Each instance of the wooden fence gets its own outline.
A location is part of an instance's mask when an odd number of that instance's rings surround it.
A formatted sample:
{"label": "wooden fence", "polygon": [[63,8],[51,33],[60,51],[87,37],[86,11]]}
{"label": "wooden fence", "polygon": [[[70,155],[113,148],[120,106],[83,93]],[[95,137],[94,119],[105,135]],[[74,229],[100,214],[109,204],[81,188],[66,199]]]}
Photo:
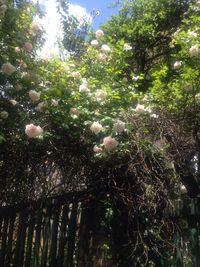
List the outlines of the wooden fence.
{"label": "wooden fence", "polygon": [[82,193],[69,194],[58,197],[27,203],[0,209],[0,267],[6,267],[69,267],[78,266],[79,252],[81,215],[89,199],[88,193],[80,192]]}
{"label": "wooden fence", "polygon": [[200,198],[190,198],[186,197],[185,199],[173,201],[173,208],[170,210],[168,215],[172,217],[176,225],[175,240],[175,255],[173,255],[173,259],[170,265],[166,262],[163,266],[170,267],[200,267]]}
{"label": "wooden fence", "polygon": [[[0,267],[96,267],[100,266],[105,267],[112,266],[112,262],[104,261],[98,247],[100,243],[105,241],[105,236],[103,236],[101,230],[99,233],[98,210],[93,195],[86,192],[80,192],[78,193],[71,193],[56,197],[49,198],[13,206],[0,208]],[[162,257],[158,267],[200,267],[200,248],[199,244],[200,238],[200,198],[191,199],[187,198],[183,200],[178,200],[173,202],[173,207],[167,215],[172,217],[177,227],[174,236],[175,251],[174,255],[167,255]]]}

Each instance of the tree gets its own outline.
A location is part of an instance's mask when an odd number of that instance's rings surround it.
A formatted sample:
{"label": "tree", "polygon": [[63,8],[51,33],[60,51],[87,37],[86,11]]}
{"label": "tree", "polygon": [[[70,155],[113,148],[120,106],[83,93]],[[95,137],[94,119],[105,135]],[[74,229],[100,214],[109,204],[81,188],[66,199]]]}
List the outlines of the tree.
{"label": "tree", "polygon": [[[148,1],[143,0],[126,3],[119,15],[112,18],[104,27],[104,31],[98,30],[88,42],[82,39],[78,48],[68,42],[75,56],[84,47],[85,53],[80,53],[78,58],[71,56],[66,62],[56,58],[42,60],[36,58],[34,52],[30,53],[31,47],[40,37],[40,27],[37,27],[37,34],[33,36],[34,29],[32,21],[34,15],[28,12],[27,7],[36,12],[33,6],[26,3],[19,7],[9,6],[8,15],[2,21],[2,40],[4,52],[2,57],[1,90],[1,167],[0,171],[2,179],[1,190],[3,197],[1,203],[14,203],[21,200],[65,192],[86,189],[97,193],[101,191],[106,198],[106,204],[110,211],[109,224],[114,224],[112,233],[115,241],[113,246],[114,262],[120,266],[160,266],[159,254],[165,254],[170,262],[169,255],[173,252],[171,229],[172,222],[163,216],[163,212],[168,206],[171,198],[180,198],[181,178],[184,183],[191,179],[194,185],[186,184],[191,196],[195,196],[200,191],[194,192],[192,188],[198,184],[199,174],[196,165],[191,161],[199,157],[199,20],[199,2],[190,5],[189,1],[154,0]],[[12,15],[17,13],[15,24],[18,30],[12,31],[10,23]],[[74,31],[77,24],[73,24],[72,38],[78,43]],[[20,44],[17,38],[19,30],[23,30]],[[22,65],[18,66],[17,60],[23,60]],[[10,25],[10,32],[6,25]],[[13,51],[12,46],[18,48]],[[116,235],[120,233],[122,237]]]}

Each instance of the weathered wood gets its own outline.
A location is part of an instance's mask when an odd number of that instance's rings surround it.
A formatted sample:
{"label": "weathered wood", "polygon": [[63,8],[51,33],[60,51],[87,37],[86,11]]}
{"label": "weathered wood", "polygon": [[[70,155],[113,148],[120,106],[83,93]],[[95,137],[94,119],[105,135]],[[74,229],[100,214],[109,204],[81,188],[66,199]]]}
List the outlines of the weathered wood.
{"label": "weathered wood", "polygon": [[167,217],[169,216],[174,218],[177,217],[186,217],[196,215],[196,216],[200,216],[200,198],[187,198],[185,199],[173,200],[172,202],[172,206],[166,211],[166,215]]}
{"label": "weathered wood", "polygon": [[56,206],[53,213],[51,235],[51,242],[50,253],[49,258],[50,256],[50,262],[49,266],[51,267],[55,267],[56,266],[57,254],[57,243],[58,227],[60,212],[60,207],[58,206]]}
{"label": "weathered wood", "polygon": [[59,243],[58,254],[57,263],[57,267],[63,267],[64,260],[64,256],[66,241],[66,231],[69,220],[68,219],[69,206],[67,204],[63,206],[62,213],[62,218],[60,230],[59,237]]}
{"label": "weathered wood", "polygon": [[68,230],[68,241],[67,252],[67,256],[66,267],[72,267],[74,266],[73,259],[74,252],[75,248],[76,230],[76,224],[77,210],[78,204],[76,200],[73,204],[70,218]]}
{"label": "weathered wood", "polygon": [[44,217],[44,221],[43,238],[43,245],[41,261],[41,267],[46,267],[47,265],[48,248],[49,243],[50,227],[50,215],[51,217],[50,209],[47,209]]}
{"label": "weathered wood", "polygon": [[0,257],[0,266],[3,267],[4,267],[5,256],[6,250],[7,233],[9,219],[7,216],[4,219],[3,223],[2,238],[1,246]]}
{"label": "weathered wood", "polygon": [[19,220],[17,236],[16,247],[15,252],[14,263],[14,267],[23,267],[24,259],[25,240],[26,238],[26,227],[27,215],[22,212],[21,214],[20,212]]}
{"label": "weathered wood", "polygon": [[197,225],[197,218],[192,216],[189,219],[188,217],[189,234],[190,247],[191,251],[192,259],[192,266],[195,267],[199,267],[200,265],[200,256],[199,239],[199,233]]}
{"label": "weathered wood", "polygon": [[15,214],[10,218],[9,223],[8,238],[7,246],[7,250],[5,264],[6,267],[10,266],[10,264],[12,260],[12,253],[13,237],[14,229],[15,217],[16,219]]}
{"label": "weathered wood", "polygon": [[179,230],[177,228],[175,238],[175,249],[174,262],[174,266],[172,267],[183,267],[183,262],[182,247],[182,240],[181,235]]}
{"label": "weathered wood", "polygon": [[35,224],[35,219],[34,214],[31,213],[30,215],[29,222],[27,238],[26,250],[25,261],[25,267],[30,267],[31,265],[32,254],[33,248],[33,244],[32,246],[33,240],[33,236]]}
{"label": "weathered wood", "polygon": [[34,265],[32,266],[37,267],[39,267],[39,263],[40,257],[39,252],[40,248],[41,236],[41,231],[42,217],[42,213],[40,212],[38,212],[36,216],[36,221],[35,236],[34,253]]}

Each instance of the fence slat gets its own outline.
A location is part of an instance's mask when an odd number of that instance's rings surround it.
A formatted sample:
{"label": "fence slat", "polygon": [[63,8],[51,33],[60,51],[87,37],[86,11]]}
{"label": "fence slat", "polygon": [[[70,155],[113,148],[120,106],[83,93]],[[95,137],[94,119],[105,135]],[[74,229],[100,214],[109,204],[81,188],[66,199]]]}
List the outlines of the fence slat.
{"label": "fence slat", "polygon": [[183,267],[183,257],[181,247],[181,237],[180,232],[177,228],[176,232],[175,241],[175,249],[176,251],[175,256],[174,267]]}
{"label": "fence slat", "polygon": [[25,214],[21,212],[19,218],[18,230],[17,237],[15,253],[14,262],[14,267],[23,267],[24,259],[25,240],[26,236],[26,224],[27,218],[26,214]]}
{"label": "fence slat", "polygon": [[1,247],[0,262],[0,266],[3,267],[4,267],[5,255],[6,251],[6,247],[7,233],[8,224],[9,218],[6,216],[4,219],[3,225],[2,240]]}
{"label": "fence slat", "polygon": [[40,212],[38,212],[36,216],[36,220],[35,235],[34,253],[34,267],[39,267],[39,260],[40,256],[39,254],[41,238],[41,231],[42,217],[42,213]]}
{"label": "fence slat", "polygon": [[56,206],[58,207],[55,207],[53,218],[51,234],[51,239],[50,256],[50,267],[55,267],[56,265],[57,247],[57,243],[58,227],[60,211],[60,207]]}
{"label": "fence slat", "polygon": [[33,250],[32,248],[33,236],[35,224],[35,221],[34,214],[30,214],[28,230],[27,243],[26,248],[25,263],[25,267],[30,267],[31,265],[32,250]]}
{"label": "fence slat", "polygon": [[59,244],[58,253],[57,263],[57,267],[63,267],[64,258],[64,254],[66,241],[66,232],[68,221],[68,215],[69,209],[68,205],[66,205],[63,207],[62,214],[62,218],[60,230]]}
{"label": "fence slat", "polygon": [[47,263],[48,247],[49,242],[50,228],[50,215],[51,217],[50,209],[47,209],[47,211],[45,215],[44,221],[43,238],[43,247],[41,261],[41,267],[46,267]]}
{"label": "fence slat", "polygon": [[13,237],[14,229],[15,217],[16,219],[15,215],[14,215],[10,217],[9,227],[8,234],[7,252],[6,256],[5,265],[6,267],[10,266],[10,265],[12,258],[12,251]]}
{"label": "fence slat", "polygon": [[82,211],[79,206],[85,198],[88,199],[88,194],[85,192],[78,192],[48,198],[19,204],[0,208],[0,267],[72,267],[78,264],[78,254],[80,234],[79,232],[81,213],[78,220],[78,209],[82,214]]}
{"label": "fence slat", "polygon": [[76,230],[76,223],[77,211],[78,203],[76,202],[74,202],[72,208],[69,224],[68,233],[68,240],[67,259],[67,263],[66,267],[73,267],[73,258],[75,246]]}
{"label": "fence slat", "polygon": [[192,261],[193,267],[199,267],[200,265],[200,258],[199,241],[199,235],[197,225],[197,219],[195,217],[191,216],[192,217],[188,218],[189,234],[190,246],[192,257]]}

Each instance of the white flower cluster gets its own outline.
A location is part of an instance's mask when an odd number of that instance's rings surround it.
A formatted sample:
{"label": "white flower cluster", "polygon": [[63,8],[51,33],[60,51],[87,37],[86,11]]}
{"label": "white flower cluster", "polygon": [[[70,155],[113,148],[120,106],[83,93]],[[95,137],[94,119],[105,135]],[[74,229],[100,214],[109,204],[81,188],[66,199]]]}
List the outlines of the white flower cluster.
{"label": "white flower cluster", "polygon": [[0,113],[0,117],[3,119],[7,119],[9,115],[7,111],[1,111]]}
{"label": "white flower cluster", "polygon": [[160,116],[154,113],[153,114],[151,108],[145,107],[145,105],[141,104],[137,104],[136,108],[134,109],[134,113],[135,111],[138,115],[146,113],[150,115],[150,117],[154,118],[158,118]]}
{"label": "white flower cluster", "polygon": [[37,92],[34,90],[30,90],[29,92],[29,96],[32,101],[35,102],[39,101],[40,99],[41,94]]}
{"label": "white flower cluster", "polygon": [[106,100],[108,95],[107,92],[106,92],[102,90],[97,90],[96,95],[95,94],[97,102],[102,102]]}
{"label": "white flower cluster", "polygon": [[9,75],[13,74],[16,70],[16,69],[11,63],[7,62],[8,63],[4,63],[1,68],[1,71],[5,74]]}
{"label": "white flower cluster", "polygon": [[111,49],[108,45],[104,44],[101,46],[101,51],[107,53],[111,52]]}
{"label": "white flower cluster", "polygon": [[[105,151],[110,151],[114,149],[118,146],[119,143],[118,142],[114,137],[108,136],[103,139],[103,144],[100,146],[103,146],[105,149]],[[122,120],[118,120],[113,124],[113,128],[116,133],[121,134],[125,129],[125,122],[121,121]],[[90,128],[90,129],[93,133],[97,135],[102,131],[104,130],[104,127],[98,122],[93,122]],[[96,145],[93,147],[93,151],[96,153],[99,153],[103,151],[104,150],[100,147]]]}
{"label": "white flower cluster", "polygon": [[47,103],[45,102],[42,102],[38,103],[38,104],[35,109],[35,110],[39,112],[43,112],[45,108],[46,106],[47,108]]}
{"label": "white flower cluster", "polygon": [[23,47],[26,52],[31,52],[33,48],[33,45],[29,42],[25,42],[24,47]]}
{"label": "white flower cluster", "polygon": [[99,44],[98,40],[94,39],[95,40],[92,40],[90,44],[93,46],[97,46]]}
{"label": "white flower cluster", "polygon": [[39,126],[37,126],[33,124],[29,124],[25,126],[25,132],[27,136],[31,138],[35,138],[42,135],[43,131],[43,129]]}
{"label": "white flower cluster", "polygon": [[125,43],[123,49],[124,51],[128,51],[132,50],[132,46],[131,46],[127,43]]}
{"label": "white flower cluster", "polygon": [[174,64],[174,68],[175,70],[180,69],[182,65],[182,61],[176,61]]}
{"label": "white flower cluster", "polygon": [[0,17],[4,17],[6,12],[8,8],[6,4],[5,5],[5,1],[1,0],[0,3]]}
{"label": "white flower cluster", "polygon": [[82,81],[82,83],[79,87],[79,91],[80,93],[89,94],[90,93],[90,89],[88,87],[88,82],[86,78],[83,78]]}
{"label": "white flower cluster", "polygon": [[32,23],[31,26],[30,34],[33,36],[35,36],[40,32],[42,32],[44,28],[42,20],[38,17],[35,17],[35,18]]}
{"label": "white flower cluster", "polygon": [[194,57],[198,56],[200,51],[198,45],[195,45],[191,46],[191,48],[189,50],[191,56]]}
{"label": "white flower cluster", "polygon": [[96,38],[96,39],[100,39],[104,36],[104,32],[102,30],[98,29],[95,34]]}

